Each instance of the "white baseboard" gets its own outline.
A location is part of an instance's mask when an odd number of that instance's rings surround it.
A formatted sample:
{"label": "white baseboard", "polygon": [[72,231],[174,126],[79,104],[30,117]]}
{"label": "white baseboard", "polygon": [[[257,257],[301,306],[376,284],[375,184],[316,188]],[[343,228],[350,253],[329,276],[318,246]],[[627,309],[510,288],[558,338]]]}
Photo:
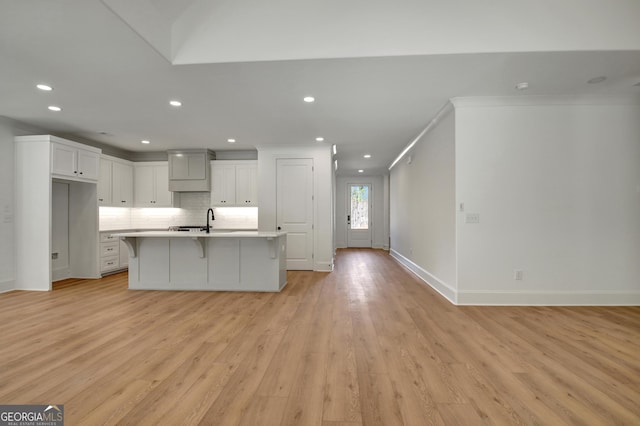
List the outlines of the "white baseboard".
{"label": "white baseboard", "polygon": [[0,284],[0,293],[16,290],[15,284],[15,280],[7,280],[5,281],[1,281]]}
{"label": "white baseboard", "polygon": [[33,288],[17,288],[14,290],[27,291],[40,291],[42,292],[51,291],[51,289]]}
{"label": "white baseboard", "polygon": [[636,306],[640,305],[640,292],[595,292],[591,291],[569,292],[529,292],[459,291],[457,299],[459,305],[497,305],[520,306]]}
{"label": "white baseboard", "polygon": [[616,292],[581,291],[567,292],[531,292],[477,291],[457,291],[436,277],[396,251],[391,249],[391,256],[451,302],[456,305],[481,305],[490,306],[494,305],[517,306],[640,306],[640,291]]}
{"label": "white baseboard", "polygon": [[391,256],[421,279],[427,284],[439,293],[452,303],[457,305],[457,291],[453,288],[424,269],[412,261],[391,248],[390,253]]}
{"label": "white baseboard", "polygon": [[[380,249],[384,250],[389,251],[389,246],[387,245],[373,244],[371,248],[376,249]],[[345,245],[338,245],[337,244],[336,249],[343,249],[350,248]]]}

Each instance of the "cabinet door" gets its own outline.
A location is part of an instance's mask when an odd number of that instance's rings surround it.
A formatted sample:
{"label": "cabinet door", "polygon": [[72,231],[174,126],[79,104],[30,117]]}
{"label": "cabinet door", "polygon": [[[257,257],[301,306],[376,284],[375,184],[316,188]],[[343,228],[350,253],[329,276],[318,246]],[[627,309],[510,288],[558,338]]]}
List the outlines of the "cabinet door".
{"label": "cabinet door", "polygon": [[131,207],[133,203],[133,167],[129,165],[116,162],[113,162],[112,170],[113,176],[112,181],[113,185],[112,192],[112,201],[114,206]]}
{"label": "cabinet door", "polygon": [[139,207],[153,207],[155,199],[154,188],[154,166],[136,165],[135,168],[134,191],[135,201],[135,205]]}
{"label": "cabinet door", "polygon": [[236,201],[235,198],[235,165],[225,165],[213,162],[211,172],[213,173],[211,177],[212,181],[211,204],[215,206],[234,206]]}
{"label": "cabinet door", "polygon": [[158,165],[154,166],[154,170],[155,206],[160,207],[174,207],[174,193],[169,191],[169,173],[168,164],[166,165]]}
{"label": "cabinet door", "polygon": [[249,164],[247,165],[236,165],[236,204],[239,206],[257,206],[257,165],[253,164]]}
{"label": "cabinet door", "polygon": [[77,176],[84,179],[94,180],[98,180],[98,177],[100,169],[100,156],[97,152],[87,151],[81,149],[78,150],[77,159],[78,172]]}
{"label": "cabinet door", "polygon": [[55,174],[75,177],[77,174],[77,149],[64,145],[56,143],[52,143],[51,146],[52,166],[51,173]]}
{"label": "cabinet door", "polygon": [[104,159],[100,159],[100,168],[97,185],[97,189],[98,205],[103,206],[108,206],[112,205],[112,162]]}

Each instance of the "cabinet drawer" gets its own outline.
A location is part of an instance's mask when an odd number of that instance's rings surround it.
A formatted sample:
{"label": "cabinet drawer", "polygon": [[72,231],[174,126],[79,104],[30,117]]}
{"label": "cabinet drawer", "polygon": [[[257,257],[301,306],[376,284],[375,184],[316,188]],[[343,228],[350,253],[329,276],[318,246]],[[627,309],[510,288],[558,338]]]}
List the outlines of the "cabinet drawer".
{"label": "cabinet drawer", "polygon": [[114,269],[117,269],[119,266],[119,259],[117,255],[115,256],[110,256],[102,258],[101,259],[101,266],[100,270],[103,271]]}
{"label": "cabinet drawer", "polygon": [[114,237],[110,232],[103,232],[101,233],[100,234],[100,242],[107,242],[114,241],[118,241],[118,237]]}
{"label": "cabinet drawer", "polygon": [[101,243],[100,246],[100,257],[117,256],[119,256],[119,241],[110,241],[112,242]]}

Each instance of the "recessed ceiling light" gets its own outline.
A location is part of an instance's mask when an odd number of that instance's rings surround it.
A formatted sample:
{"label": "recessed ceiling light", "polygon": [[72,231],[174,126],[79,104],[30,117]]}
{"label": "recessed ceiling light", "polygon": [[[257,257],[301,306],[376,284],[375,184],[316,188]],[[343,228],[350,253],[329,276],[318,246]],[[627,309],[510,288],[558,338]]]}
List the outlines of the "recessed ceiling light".
{"label": "recessed ceiling light", "polygon": [[307,96],[303,98],[304,102],[311,103],[315,101],[315,98],[310,96]]}
{"label": "recessed ceiling light", "polygon": [[150,144],[150,141],[148,140],[142,140],[141,143],[144,144]]}
{"label": "recessed ceiling light", "polygon": [[226,142],[231,143],[235,143],[236,141],[236,140],[231,138],[226,140],[228,141]]}
{"label": "recessed ceiling light", "polygon": [[588,80],[587,83],[590,84],[595,84],[600,83],[606,80],[607,77],[605,76],[598,76],[600,77],[595,77]]}
{"label": "recessed ceiling light", "polygon": [[324,141],[324,138],[322,137],[316,137],[316,139],[314,139],[318,142],[320,142]]}
{"label": "recessed ceiling light", "polygon": [[358,173],[362,173],[365,171],[363,169],[359,169],[358,172]]}
{"label": "recessed ceiling light", "polygon": [[362,157],[369,159],[367,158],[371,158],[371,155],[369,154],[366,154]]}
{"label": "recessed ceiling light", "polygon": [[334,144],[332,146],[333,155],[336,155],[337,153],[337,146],[338,145]]}
{"label": "recessed ceiling light", "polygon": [[49,110],[58,112],[62,110],[62,108],[58,106],[48,106],[48,108]]}
{"label": "recessed ceiling light", "polygon": [[44,91],[51,91],[54,89],[50,86],[45,84],[38,84],[36,87],[41,90]]}
{"label": "recessed ceiling light", "polygon": [[529,83],[527,82],[523,82],[516,84],[515,88],[518,90],[525,90],[529,88]]}
{"label": "recessed ceiling light", "polygon": [[171,106],[178,107],[182,106],[182,102],[181,102],[177,100],[172,100],[169,102]]}

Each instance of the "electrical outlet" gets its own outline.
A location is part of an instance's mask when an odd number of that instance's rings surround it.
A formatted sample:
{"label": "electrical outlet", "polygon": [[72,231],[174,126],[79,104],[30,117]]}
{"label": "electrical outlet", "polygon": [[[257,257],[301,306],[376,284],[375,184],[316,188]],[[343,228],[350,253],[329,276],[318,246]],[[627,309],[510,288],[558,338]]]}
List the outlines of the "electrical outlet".
{"label": "electrical outlet", "polygon": [[519,270],[518,269],[514,270],[514,280],[518,280],[519,281],[523,280],[523,270]]}
{"label": "electrical outlet", "polygon": [[476,224],[480,222],[480,219],[479,214],[467,213],[465,216],[465,223],[470,224]]}

